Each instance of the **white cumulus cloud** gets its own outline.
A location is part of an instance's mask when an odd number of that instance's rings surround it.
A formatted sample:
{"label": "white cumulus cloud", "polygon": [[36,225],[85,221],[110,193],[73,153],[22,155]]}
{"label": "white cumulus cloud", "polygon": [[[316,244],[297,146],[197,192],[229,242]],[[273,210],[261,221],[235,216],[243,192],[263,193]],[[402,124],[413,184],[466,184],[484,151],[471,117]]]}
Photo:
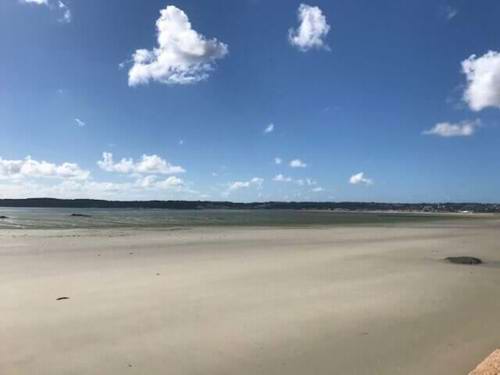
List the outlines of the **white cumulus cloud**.
{"label": "white cumulus cloud", "polygon": [[326,18],[320,8],[316,6],[312,6],[305,4],[300,4],[298,11],[298,20],[300,24],[296,30],[292,29],[289,29],[289,41],[291,45],[295,46],[300,50],[304,52],[314,48],[330,49],[324,40],[329,32],[330,26],[327,22]]}
{"label": "white cumulus cloud", "polygon": [[364,172],[360,172],[350,177],[349,182],[350,184],[354,184],[354,185],[358,184],[362,184],[369,185],[373,184],[373,180],[369,178],[365,177]]}
{"label": "white cumulus cloud", "polygon": [[432,128],[423,132],[423,134],[428,135],[434,135],[444,137],[463,137],[472,136],[480,125],[480,121],[476,120],[472,121],[468,120],[457,124],[446,122],[438,123]]}
{"label": "white cumulus cloud", "polygon": [[97,162],[98,166],[102,169],[109,172],[114,172],[128,174],[176,174],[185,172],[185,169],[180,166],[176,166],[171,164],[157,155],[142,155],[141,160],[135,161],[131,158],[127,159],[123,157],[119,162],[114,162],[112,153],[104,152],[101,160]]}
{"label": "white cumulus cloud", "polygon": [[29,155],[25,158],[20,160],[7,160],[0,158],[0,179],[15,179],[31,177],[48,177],[68,179],[79,179],[83,180],[88,178],[91,172],[84,170],[74,163],[65,162],[61,164],[56,164],[44,161],[39,161],[32,159]]}
{"label": "white cumulus cloud", "polygon": [[155,81],[166,84],[186,84],[195,83],[207,79],[214,66],[216,60],[224,57],[228,52],[228,46],[214,38],[208,39],[193,29],[187,16],[180,8],[170,5],[160,11],[160,17],[156,22],[158,46],[152,50],[142,49],[136,50],[132,57],[133,65],[129,72],[129,85],[134,86]]}
{"label": "white cumulus cloud", "polygon": [[201,195],[200,193],[187,187],[183,180],[175,176],[170,176],[163,180],[155,176],[148,176],[143,178],[141,177],[133,182],[123,182],[95,181],[90,178],[85,180],[77,179],[57,179],[49,180],[45,179],[41,180],[26,179],[22,181],[16,180],[2,180],[0,177],[0,195],[4,197],[15,198],[40,197],[75,198],[138,200],[151,199],[200,199]]}
{"label": "white cumulus cloud", "polygon": [[307,166],[307,164],[301,160],[299,159],[295,159],[291,161],[290,160],[289,166],[293,168],[306,168]]}
{"label": "white cumulus cloud", "polygon": [[479,111],[485,108],[490,107],[500,108],[500,52],[490,51],[479,57],[472,55],[462,62],[462,71],[466,76],[467,82],[467,86],[464,93],[464,99],[472,110]]}
{"label": "white cumulus cloud", "polygon": [[[91,177],[90,172],[81,168],[78,164],[66,162],[60,164],[44,161],[34,160],[29,156],[23,159],[11,160],[0,158],[0,196],[14,198],[41,197],[112,199],[163,199],[167,198],[172,199],[199,199],[201,193],[192,189],[190,184],[178,177],[161,175],[172,171],[166,162],[160,158],[146,156],[137,162],[125,159],[126,163],[115,163],[108,157],[103,158],[108,161],[107,167],[112,167],[118,171],[131,172],[128,177],[133,177],[133,181],[123,182],[96,181]],[[251,180],[251,184],[260,185],[259,181]]]}

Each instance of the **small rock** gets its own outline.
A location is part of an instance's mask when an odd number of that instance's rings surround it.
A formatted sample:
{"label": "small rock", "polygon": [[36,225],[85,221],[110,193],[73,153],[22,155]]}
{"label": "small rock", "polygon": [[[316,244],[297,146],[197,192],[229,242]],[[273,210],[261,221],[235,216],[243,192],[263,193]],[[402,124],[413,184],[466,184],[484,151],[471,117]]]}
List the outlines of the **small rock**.
{"label": "small rock", "polygon": [[56,299],[57,301],[70,299],[70,297],[68,297],[62,296],[64,297],[60,297]]}
{"label": "small rock", "polygon": [[478,258],[474,257],[464,256],[459,256],[457,257],[449,257],[445,258],[445,260],[451,263],[456,264],[473,265],[477,265],[482,263],[482,260]]}
{"label": "small rock", "polygon": [[71,216],[74,217],[91,217],[91,215],[82,214],[76,213],[72,213]]}
{"label": "small rock", "polygon": [[1,215],[0,218],[1,219],[8,219],[8,217],[6,216]]}

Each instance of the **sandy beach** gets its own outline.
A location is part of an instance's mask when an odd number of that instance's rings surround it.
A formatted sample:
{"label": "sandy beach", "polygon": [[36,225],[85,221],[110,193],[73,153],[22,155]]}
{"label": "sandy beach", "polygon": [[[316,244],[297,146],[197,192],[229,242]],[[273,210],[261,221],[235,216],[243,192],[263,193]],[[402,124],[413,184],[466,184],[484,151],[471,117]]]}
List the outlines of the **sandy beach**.
{"label": "sandy beach", "polygon": [[[427,374],[466,374],[500,345],[500,220],[493,217],[467,220],[381,225],[324,226],[303,228],[203,227],[166,230],[149,229],[1,230],[0,237],[0,374],[232,374]],[[486,263],[476,266],[447,264],[442,258],[457,255],[470,255],[482,258]]]}

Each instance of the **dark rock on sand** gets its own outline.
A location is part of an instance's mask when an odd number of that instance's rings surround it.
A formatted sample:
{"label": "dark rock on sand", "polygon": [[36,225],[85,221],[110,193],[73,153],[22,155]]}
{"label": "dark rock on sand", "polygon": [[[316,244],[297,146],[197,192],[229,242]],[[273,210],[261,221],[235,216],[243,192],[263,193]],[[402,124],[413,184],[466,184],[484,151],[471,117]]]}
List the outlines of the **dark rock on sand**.
{"label": "dark rock on sand", "polygon": [[91,215],[82,214],[76,213],[72,213],[71,216],[74,217],[91,217]]}
{"label": "dark rock on sand", "polygon": [[60,297],[56,299],[57,301],[71,299],[68,297]]}
{"label": "dark rock on sand", "polygon": [[464,256],[460,256],[456,257],[449,257],[445,258],[445,260],[451,263],[456,264],[475,265],[481,264],[482,260],[478,258],[474,257]]}

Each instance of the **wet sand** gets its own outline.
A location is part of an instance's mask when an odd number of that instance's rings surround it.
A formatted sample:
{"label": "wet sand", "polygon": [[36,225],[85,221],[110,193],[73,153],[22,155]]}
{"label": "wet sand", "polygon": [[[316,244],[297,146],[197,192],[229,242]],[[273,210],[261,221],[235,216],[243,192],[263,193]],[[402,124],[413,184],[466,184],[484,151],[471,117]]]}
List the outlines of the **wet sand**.
{"label": "wet sand", "polygon": [[[0,374],[384,374],[466,374],[500,345],[500,219],[491,219],[405,224],[296,228],[199,228],[176,230],[8,230],[0,231]],[[467,255],[481,258],[486,263],[475,266],[448,264],[442,258]]]}

